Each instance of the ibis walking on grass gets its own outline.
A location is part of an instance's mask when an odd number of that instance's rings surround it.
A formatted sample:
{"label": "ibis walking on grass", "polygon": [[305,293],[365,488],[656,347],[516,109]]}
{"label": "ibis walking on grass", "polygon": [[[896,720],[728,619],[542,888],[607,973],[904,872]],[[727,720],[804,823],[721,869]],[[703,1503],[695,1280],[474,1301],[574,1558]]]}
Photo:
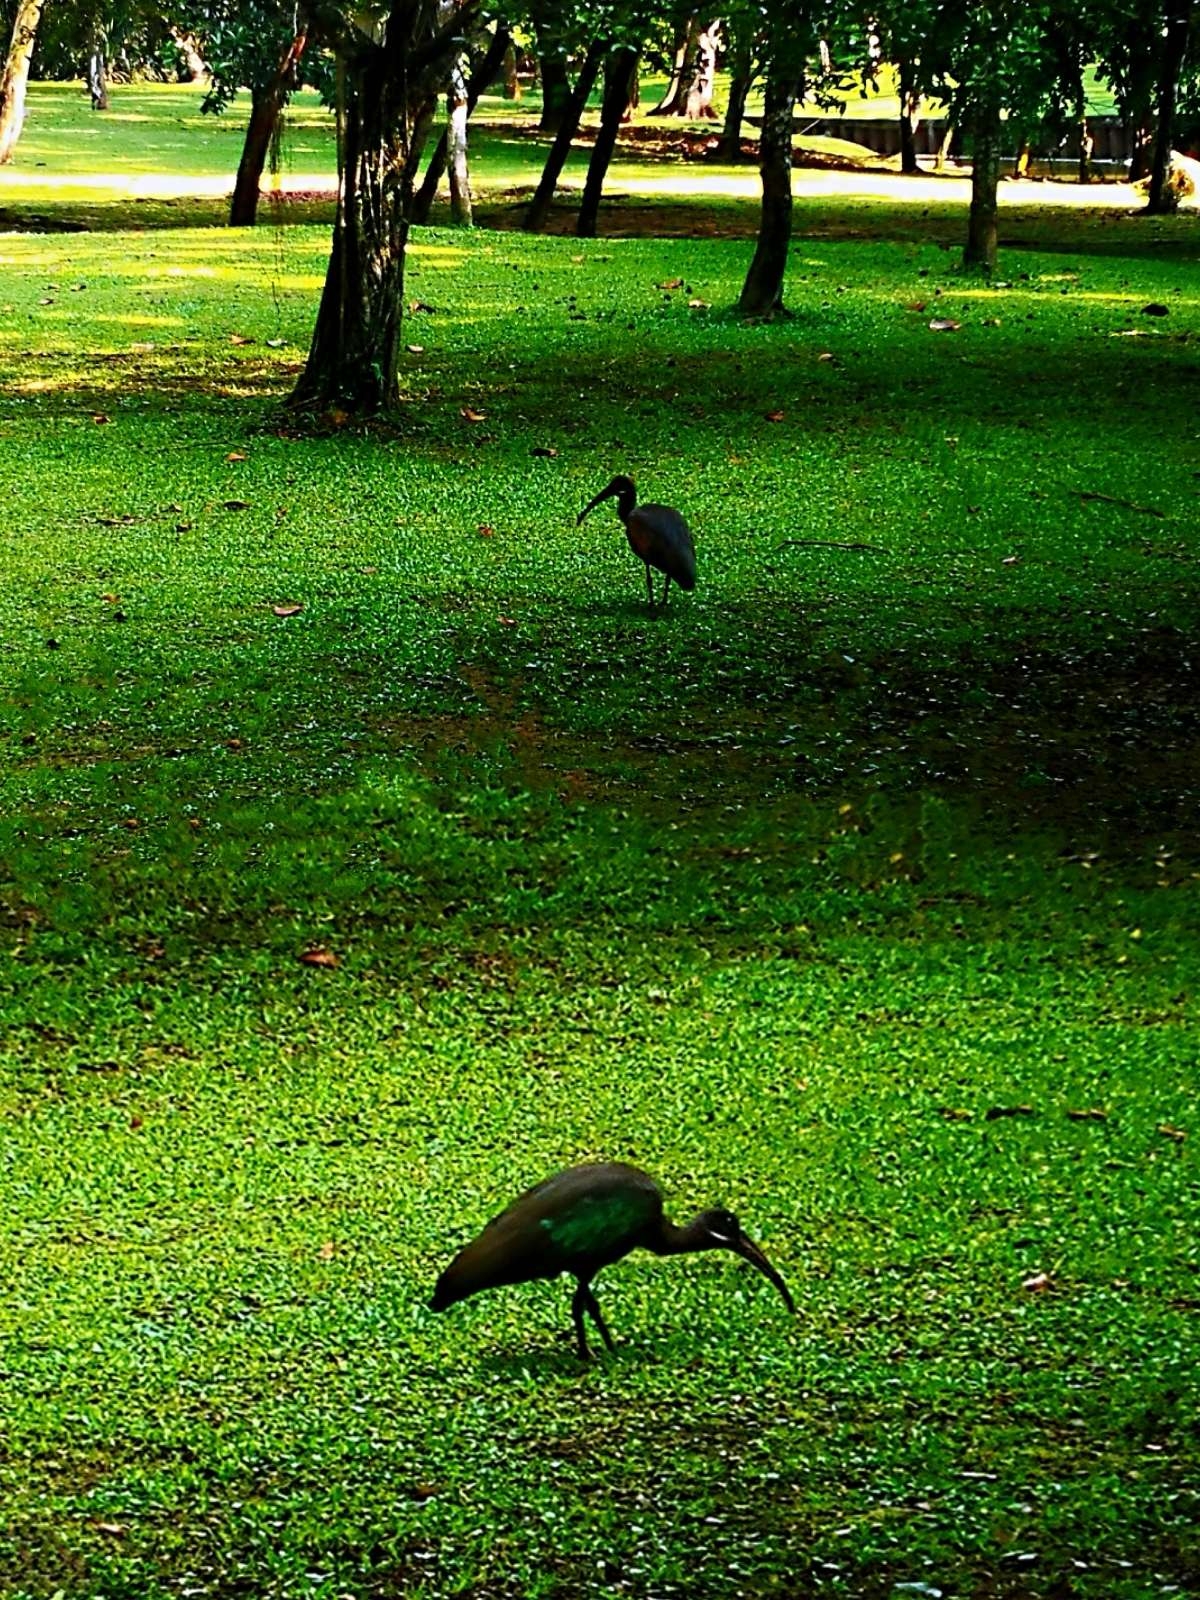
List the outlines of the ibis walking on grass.
{"label": "ibis walking on grass", "polygon": [[688,592],[695,588],[696,568],[694,541],[687,523],[680,513],[672,507],[651,502],[638,505],[634,480],[619,474],[591,500],[576,519],[578,527],[591,511],[604,500],[616,497],[618,514],[623,522],[631,549],[645,564],[648,599],[651,607],[655,606],[652,568],[664,574],[662,602],[665,606],[671,580]]}
{"label": "ibis walking on grass", "polygon": [[792,1313],[796,1309],[786,1285],[760,1249],[745,1236],[735,1215],[720,1209],[704,1211],[684,1227],[666,1219],[659,1186],[643,1171],[620,1162],[580,1165],[563,1171],[521,1195],[458,1254],[438,1279],[431,1304],[436,1312],[486,1289],[569,1273],[578,1281],[571,1309],[581,1358],[590,1357],[583,1315],[588,1313],[610,1350],[614,1346],[590,1283],[597,1272],[639,1247],[664,1256],[721,1248],[741,1256],[771,1281]]}

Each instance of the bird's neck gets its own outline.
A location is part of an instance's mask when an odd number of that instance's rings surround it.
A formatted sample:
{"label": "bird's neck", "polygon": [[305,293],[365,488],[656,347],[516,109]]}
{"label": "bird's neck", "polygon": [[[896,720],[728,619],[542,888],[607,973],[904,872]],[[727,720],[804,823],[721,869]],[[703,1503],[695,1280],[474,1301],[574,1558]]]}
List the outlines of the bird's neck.
{"label": "bird's neck", "polygon": [[636,505],[636,492],[634,486],[626,481],[617,492],[617,508],[618,514],[623,523],[627,523]]}
{"label": "bird's neck", "polygon": [[664,1218],[657,1237],[649,1246],[657,1255],[670,1255],[690,1252],[711,1247],[711,1241],[707,1232],[697,1221],[683,1226],[678,1225]]}

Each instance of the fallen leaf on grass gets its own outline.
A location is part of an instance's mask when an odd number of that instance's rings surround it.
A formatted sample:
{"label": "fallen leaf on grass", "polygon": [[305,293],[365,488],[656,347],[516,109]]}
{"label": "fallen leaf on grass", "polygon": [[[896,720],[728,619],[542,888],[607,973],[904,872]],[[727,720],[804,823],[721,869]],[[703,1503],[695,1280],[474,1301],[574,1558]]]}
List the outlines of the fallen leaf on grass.
{"label": "fallen leaf on grass", "polygon": [[418,355],[424,353],[425,347],[419,344],[411,343],[406,345],[406,351],[411,354]]}
{"label": "fallen leaf on grass", "polygon": [[516,626],[516,618],[502,615],[497,619],[501,625],[508,626]]}
{"label": "fallen leaf on grass", "polygon": [[244,452],[236,451],[230,451],[226,457],[226,461],[231,463],[244,461],[248,458]]}
{"label": "fallen leaf on grass", "polygon": [[1176,1142],[1182,1142],[1186,1139],[1187,1135],[1186,1131],[1171,1125],[1166,1124],[1158,1125],[1157,1132],[1162,1136]]}
{"label": "fallen leaf on grass", "polygon": [[1042,1292],[1052,1287],[1053,1280],[1046,1272],[1039,1272],[1024,1280],[1021,1286],[1024,1291],[1033,1293]]}
{"label": "fallen leaf on grass", "polygon": [[429,314],[433,313],[434,309],[431,305],[420,300],[415,300],[409,303],[408,311],[412,314],[424,313]]}
{"label": "fallen leaf on grass", "polygon": [[223,508],[229,511],[240,511],[250,508],[250,503],[244,500],[238,499],[231,499],[222,502]]}
{"label": "fallen leaf on grass", "polygon": [[1142,314],[1147,316],[1160,317],[1168,316],[1170,313],[1169,307],[1161,303],[1152,302],[1146,305],[1142,309]]}
{"label": "fallen leaf on grass", "polygon": [[1026,1104],[1012,1106],[990,1106],[986,1113],[986,1120],[990,1121],[1002,1118],[1019,1117],[1031,1117],[1036,1115],[1034,1107]]}
{"label": "fallen leaf on grass", "polygon": [[765,413],[765,419],[773,423],[778,423],[785,420],[785,412],[781,409]]}
{"label": "fallen leaf on grass", "polygon": [[105,425],[110,423],[111,419],[107,414],[100,412],[92,414],[92,420],[95,425]]}
{"label": "fallen leaf on grass", "polygon": [[943,1106],[938,1109],[942,1117],[947,1120],[956,1122],[970,1120],[973,1114],[969,1109]]}
{"label": "fallen leaf on grass", "polygon": [[480,537],[489,538],[493,536],[494,530],[492,526],[488,524],[481,524],[477,526],[477,532]]}
{"label": "fallen leaf on grass", "polygon": [[905,304],[904,309],[917,313],[923,313],[927,308],[927,302],[923,300],[919,300]]}
{"label": "fallen leaf on grass", "polygon": [[930,331],[941,332],[959,331],[961,324],[956,320],[948,318],[933,318],[928,325]]}
{"label": "fallen leaf on grass", "polygon": [[332,969],[340,966],[340,959],[335,953],[324,946],[312,946],[301,953],[299,959],[304,964],[317,967]]}
{"label": "fallen leaf on grass", "polygon": [[107,1522],[96,1522],[93,1525],[97,1531],[116,1537],[122,1537],[126,1534],[127,1530],[126,1526],[117,1523]]}
{"label": "fallen leaf on grass", "polygon": [[478,411],[469,406],[464,406],[460,408],[460,414],[464,419],[473,424],[483,422],[486,418],[486,413]]}
{"label": "fallen leaf on grass", "polygon": [[1014,554],[1002,558],[1001,564],[1007,566],[1015,565],[1020,563],[1021,559],[1019,555]]}
{"label": "fallen leaf on grass", "polygon": [[334,1256],[336,1247],[334,1241],[328,1240],[321,1244],[317,1252],[318,1259],[325,1261],[331,1260]]}
{"label": "fallen leaf on grass", "polygon": [[533,447],[530,452],[531,456],[541,458],[557,458],[559,451],[554,447],[538,445]]}
{"label": "fallen leaf on grass", "polygon": [[275,616],[281,618],[287,618],[301,613],[304,608],[303,603],[293,602],[272,605],[272,611]]}
{"label": "fallen leaf on grass", "polygon": [[267,347],[274,349],[284,348],[286,344],[285,339],[269,339],[265,341]]}
{"label": "fallen leaf on grass", "polygon": [[688,300],[688,308],[696,310],[706,310],[711,308],[711,303],[699,298],[693,298]]}
{"label": "fallen leaf on grass", "polygon": [[245,346],[253,344],[255,341],[252,337],[236,334],[232,334],[229,339],[230,344],[236,346]]}
{"label": "fallen leaf on grass", "polygon": [[1077,1121],[1088,1121],[1103,1122],[1107,1121],[1107,1113],[1101,1108],[1085,1108],[1083,1109],[1067,1109],[1065,1113],[1070,1120]]}
{"label": "fallen leaf on grass", "polygon": [[680,277],[669,279],[658,283],[658,287],[663,290],[675,290],[684,286],[684,279]]}

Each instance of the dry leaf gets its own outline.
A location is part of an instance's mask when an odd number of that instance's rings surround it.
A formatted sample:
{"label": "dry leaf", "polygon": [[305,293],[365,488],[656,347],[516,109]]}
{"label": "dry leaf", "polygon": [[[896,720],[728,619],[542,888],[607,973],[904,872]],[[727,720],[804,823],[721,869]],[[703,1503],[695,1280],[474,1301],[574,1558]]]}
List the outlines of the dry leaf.
{"label": "dry leaf", "polygon": [[253,338],[237,334],[230,335],[229,343],[235,346],[244,346],[253,344],[255,342]]}
{"label": "dry leaf", "polygon": [[818,362],[835,363],[837,359],[834,353],[826,351],[818,354],[817,358]]}
{"label": "dry leaf", "polygon": [[230,451],[226,457],[226,461],[231,463],[244,461],[248,458],[245,453],[237,451]]}
{"label": "dry leaf", "polygon": [[699,298],[693,298],[688,301],[688,309],[710,309],[711,303]]}
{"label": "dry leaf", "polygon": [[302,612],[304,608],[302,603],[296,602],[274,604],[271,609],[276,617],[285,618],[293,616]]}
{"label": "dry leaf", "polygon": [[1010,1117],[1031,1117],[1037,1114],[1031,1105],[1022,1104],[1013,1106],[991,1106],[986,1113],[986,1120],[990,1121]]}
{"label": "dry leaf", "polygon": [[957,321],[949,318],[935,318],[930,321],[929,326],[930,331],[941,332],[958,331],[962,325]]}
{"label": "dry leaf", "polygon": [[141,1116],[135,1114],[130,1117],[128,1125],[131,1131],[139,1131],[143,1126],[143,1120]]}
{"label": "dry leaf", "polygon": [[56,303],[53,297],[43,297],[39,300],[39,304],[43,306],[50,306]]}
{"label": "dry leaf", "polygon": [[107,414],[100,412],[92,414],[92,420],[94,424],[101,425],[109,424],[111,420]]}
{"label": "dry leaf", "polygon": [[680,277],[666,280],[659,283],[658,287],[663,290],[674,290],[684,286],[684,280]]}
{"label": "dry leaf", "polygon": [[927,308],[927,302],[922,300],[918,300],[906,304],[904,309],[917,313],[923,313]]}
{"label": "dry leaf", "polygon": [[337,968],[340,964],[340,959],[334,952],[323,946],[312,946],[302,952],[299,958],[302,963],[312,966],[324,968]]}
{"label": "dry leaf", "polygon": [[531,456],[542,458],[556,458],[559,452],[555,447],[538,445],[531,448]]}
{"label": "dry leaf", "polygon": [[1042,1292],[1052,1287],[1052,1279],[1046,1272],[1039,1272],[1023,1281],[1021,1287],[1028,1292]]}
{"label": "dry leaf", "polygon": [[236,499],[232,499],[222,502],[224,509],[231,511],[237,511],[249,509],[250,503],[244,500]]}
{"label": "dry leaf", "polygon": [[471,423],[479,423],[486,420],[486,413],[480,412],[475,410],[469,406],[460,407],[460,415],[466,420]]}
{"label": "dry leaf", "polygon": [[487,524],[481,524],[477,526],[477,532],[480,537],[489,538],[493,536],[494,530],[492,526]]}
{"label": "dry leaf", "polygon": [[782,410],[775,410],[765,414],[765,419],[773,423],[777,423],[782,422],[785,418],[785,412]]}
{"label": "dry leaf", "polygon": [[516,625],[516,619],[502,614],[498,619],[501,625],[508,626],[512,626]]}
{"label": "dry leaf", "polygon": [[424,353],[424,346],[414,343],[406,344],[406,349],[408,353],[416,355]]}
{"label": "dry leaf", "polygon": [[93,1525],[97,1531],[116,1537],[122,1537],[127,1533],[127,1528],[123,1525],[117,1523],[105,1522],[96,1522]]}
{"label": "dry leaf", "polygon": [[328,1261],[332,1259],[335,1253],[335,1243],[331,1240],[327,1240],[321,1244],[317,1252],[318,1259],[324,1261]]}
{"label": "dry leaf", "polygon": [[410,314],[425,313],[432,313],[435,309],[430,305],[420,300],[415,300],[410,303],[408,307]]}
{"label": "dry leaf", "polygon": [[1186,1131],[1171,1125],[1166,1124],[1158,1125],[1157,1132],[1162,1136],[1176,1142],[1182,1142],[1186,1139],[1187,1135]]}
{"label": "dry leaf", "polygon": [[941,1116],[949,1121],[963,1121],[970,1120],[973,1114],[969,1109],[944,1106],[939,1108]]}
{"label": "dry leaf", "polygon": [[1019,564],[1021,559],[1019,555],[1014,554],[1002,558],[1001,564],[1007,566]]}
{"label": "dry leaf", "polygon": [[1067,1109],[1065,1114],[1070,1119],[1076,1121],[1092,1121],[1103,1122],[1107,1120],[1107,1113],[1101,1108],[1087,1108],[1085,1109]]}
{"label": "dry leaf", "polygon": [[140,828],[142,824],[138,818],[131,818],[122,819],[122,826],[129,830],[136,830]]}

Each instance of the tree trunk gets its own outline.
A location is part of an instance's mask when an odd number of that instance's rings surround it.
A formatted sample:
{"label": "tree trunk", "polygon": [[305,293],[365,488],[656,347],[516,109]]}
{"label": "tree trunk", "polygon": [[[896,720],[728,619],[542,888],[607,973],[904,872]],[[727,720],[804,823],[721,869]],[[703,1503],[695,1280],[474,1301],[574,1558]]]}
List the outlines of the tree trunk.
{"label": "tree trunk", "polygon": [[1188,47],[1190,16],[1180,0],[1168,18],[1162,50],[1158,87],[1158,102],[1153,160],[1151,168],[1146,214],[1166,214],[1176,210],[1177,198],[1168,185],[1176,106],[1179,82]]}
{"label": "tree trunk", "polygon": [[[492,36],[484,55],[472,71],[467,84],[467,117],[473,113],[480,97],[490,88],[500,70],[510,37],[507,29],[500,25]],[[419,225],[427,223],[438,188],[447,167],[449,143],[448,130],[444,130],[412,202],[411,221]]]}
{"label": "tree trunk", "polygon": [[901,105],[899,119],[900,151],[901,159],[900,169],[903,174],[914,174],[920,171],[915,142],[915,132],[919,121],[920,95],[916,88],[913,64],[909,58],[903,56],[899,63],[899,90]]}
{"label": "tree trunk", "polygon": [[587,101],[608,48],[606,39],[592,40],[582,64],[565,113],[548,155],[543,172],[522,224],[525,231],[536,232],[541,230],[548,216],[557,183],[563,169],[574,137],[578,130]]}
{"label": "tree trunk", "polygon": [[19,0],[8,53],[0,73],[0,166],[11,160],[24,123],[26,94],[31,59],[44,0]]}
{"label": "tree trunk", "polygon": [[414,0],[394,0],[385,22],[369,34],[357,25],[351,39],[342,41],[339,59],[339,191],[330,258],[307,362],[291,400],[295,407],[350,413],[374,412],[399,402],[398,361],[403,304],[405,258],[415,168],[436,106],[437,86],[479,6],[472,0],[446,0],[435,10]]}
{"label": "tree trunk", "polygon": [[456,225],[469,227],[473,224],[472,201],[470,189],[467,144],[467,125],[469,113],[468,93],[463,59],[461,55],[452,63],[450,85],[448,93],[447,150],[449,169],[451,220]]}
{"label": "tree trunk", "polygon": [[714,19],[698,35],[691,77],[687,84],[682,115],[690,120],[715,120],[717,115],[712,102],[715,81],[720,19]]}
{"label": "tree trunk", "polygon": [[694,59],[700,30],[699,17],[686,9],[676,18],[672,70],[667,90],[662,101],[649,112],[650,116],[681,115],[687,85],[692,75]]}
{"label": "tree trunk", "polygon": [[1078,167],[1078,182],[1085,185],[1092,181],[1092,169],[1091,160],[1094,143],[1087,121],[1086,96],[1082,69],[1081,67],[1075,80],[1073,97],[1074,107],[1074,116],[1079,144]]}
{"label": "tree trunk", "polygon": [[944,131],[935,156],[935,171],[940,173],[944,171],[956,130],[955,124],[951,121],[947,121]]}
{"label": "tree trunk", "polygon": [[90,44],[87,65],[87,81],[93,110],[103,111],[109,110],[107,75],[107,39],[102,27],[96,26]]}
{"label": "tree trunk", "polygon": [[231,203],[229,222],[230,226],[253,226],[256,220],[262,177],[271,143],[283,109],[295,85],[298,66],[307,44],[307,33],[298,31],[281,56],[276,73],[268,83],[251,87],[251,110]]}
{"label": "tree trunk", "polygon": [[188,74],[188,80],[194,84],[203,82],[207,76],[207,68],[197,49],[194,37],[173,26],[170,30],[170,36],[180,53]]}
{"label": "tree trunk", "polygon": [[555,49],[539,56],[539,66],[542,88],[542,109],[539,124],[540,131],[556,133],[561,126],[570,101],[571,89],[565,50]]}
{"label": "tree trunk", "polygon": [[980,267],[989,276],[995,269],[997,253],[997,201],[1001,156],[1001,121],[999,103],[991,99],[975,104],[972,119],[972,182],[967,239],[964,255],[964,267]]}
{"label": "tree trunk", "polygon": [[760,141],[760,171],[762,187],[762,205],[760,227],[755,251],[739,300],[739,310],[747,315],[769,316],[782,311],[784,281],[792,227],[792,147],[794,108],[804,89],[801,73],[772,66],[767,78]]}
{"label": "tree trunk", "polygon": [[752,70],[738,61],[730,77],[728,102],[722,132],[716,148],[717,157],[723,161],[734,162],[741,160],[741,129],[744,120],[749,91],[752,84]]}
{"label": "tree trunk", "polygon": [[516,51],[510,37],[510,41],[503,58],[504,76],[504,99],[515,101],[522,99],[522,88],[518,74],[518,69]]}
{"label": "tree trunk", "polygon": [[605,68],[605,87],[602,105],[600,129],[590,158],[586,182],[576,226],[577,237],[594,237],[605,175],[610,164],[620,126],[629,102],[630,80],[638,68],[639,52],[631,47],[620,47],[608,56]]}

